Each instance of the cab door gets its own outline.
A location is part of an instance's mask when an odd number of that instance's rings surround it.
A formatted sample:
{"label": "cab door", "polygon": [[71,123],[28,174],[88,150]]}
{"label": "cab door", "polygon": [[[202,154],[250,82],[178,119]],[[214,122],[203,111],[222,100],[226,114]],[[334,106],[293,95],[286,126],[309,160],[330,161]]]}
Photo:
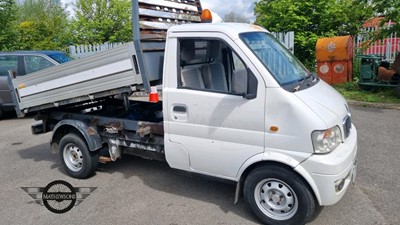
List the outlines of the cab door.
{"label": "cab door", "polygon": [[172,59],[165,68],[168,77],[164,77],[165,86],[163,91],[164,99],[164,113],[166,150],[166,158],[171,167],[227,178],[235,178],[240,167],[247,159],[264,151],[265,97],[266,88],[262,78],[251,63],[231,39],[222,34],[202,33],[201,36],[180,38],[171,38],[170,48],[177,47],[176,59]]}

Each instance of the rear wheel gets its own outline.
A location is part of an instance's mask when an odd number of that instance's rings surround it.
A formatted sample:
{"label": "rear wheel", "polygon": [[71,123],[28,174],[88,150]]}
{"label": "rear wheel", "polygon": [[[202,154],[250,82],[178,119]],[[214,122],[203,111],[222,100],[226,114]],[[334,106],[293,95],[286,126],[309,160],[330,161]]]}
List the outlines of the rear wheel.
{"label": "rear wheel", "polygon": [[94,152],[89,151],[86,142],[79,136],[75,134],[71,133],[64,136],[61,140],[59,146],[59,152],[60,158],[67,173],[72,177],[76,178],[83,179],[88,177],[94,173],[98,165],[98,160],[99,156],[98,151]]}
{"label": "rear wheel", "polygon": [[265,224],[304,224],[310,220],[319,206],[316,201],[314,196],[309,189],[306,183],[296,174],[291,170],[281,167],[273,165],[259,167],[252,171],[245,180],[244,189],[244,195],[247,203],[258,218]]}
{"label": "rear wheel", "polygon": [[0,119],[2,119],[4,113],[2,108],[0,106]]}

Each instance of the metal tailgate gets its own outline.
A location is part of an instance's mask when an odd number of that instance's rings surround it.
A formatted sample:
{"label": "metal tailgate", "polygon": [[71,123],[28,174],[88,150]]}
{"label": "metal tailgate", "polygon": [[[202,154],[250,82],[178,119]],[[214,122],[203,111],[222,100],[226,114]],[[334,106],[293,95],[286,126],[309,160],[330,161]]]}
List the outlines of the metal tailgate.
{"label": "metal tailgate", "polygon": [[133,43],[129,43],[110,50],[43,70],[23,76],[19,76],[9,80],[10,86],[17,105],[17,110],[27,112],[79,102],[81,101],[92,100],[97,97],[104,97],[108,95],[113,95],[125,92],[129,92],[134,86],[142,84],[142,78],[139,70],[137,66],[135,50]]}

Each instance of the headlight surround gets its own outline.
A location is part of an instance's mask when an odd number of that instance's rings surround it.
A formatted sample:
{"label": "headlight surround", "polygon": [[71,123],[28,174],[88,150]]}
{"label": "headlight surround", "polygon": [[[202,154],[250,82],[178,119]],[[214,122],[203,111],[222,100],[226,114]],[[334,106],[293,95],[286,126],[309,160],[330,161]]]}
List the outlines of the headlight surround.
{"label": "headlight surround", "polygon": [[313,131],[311,137],[312,135],[312,141],[314,149],[315,154],[324,154],[332,152],[342,141],[341,132],[339,127],[337,126],[336,126],[329,129],[320,131]]}

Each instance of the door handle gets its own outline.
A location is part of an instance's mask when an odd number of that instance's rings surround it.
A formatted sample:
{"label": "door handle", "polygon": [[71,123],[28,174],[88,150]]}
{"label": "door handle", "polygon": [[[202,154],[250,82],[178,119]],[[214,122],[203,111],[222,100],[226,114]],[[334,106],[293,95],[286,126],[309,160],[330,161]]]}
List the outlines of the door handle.
{"label": "door handle", "polygon": [[186,113],[187,111],[187,110],[186,106],[182,106],[178,105],[173,107],[173,111],[177,113]]}
{"label": "door handle", "polygon": [[188,120],[188,109],[186,105],[174,105],[172,108],[172,116],[174,121],[185,122],[189,121]]}

